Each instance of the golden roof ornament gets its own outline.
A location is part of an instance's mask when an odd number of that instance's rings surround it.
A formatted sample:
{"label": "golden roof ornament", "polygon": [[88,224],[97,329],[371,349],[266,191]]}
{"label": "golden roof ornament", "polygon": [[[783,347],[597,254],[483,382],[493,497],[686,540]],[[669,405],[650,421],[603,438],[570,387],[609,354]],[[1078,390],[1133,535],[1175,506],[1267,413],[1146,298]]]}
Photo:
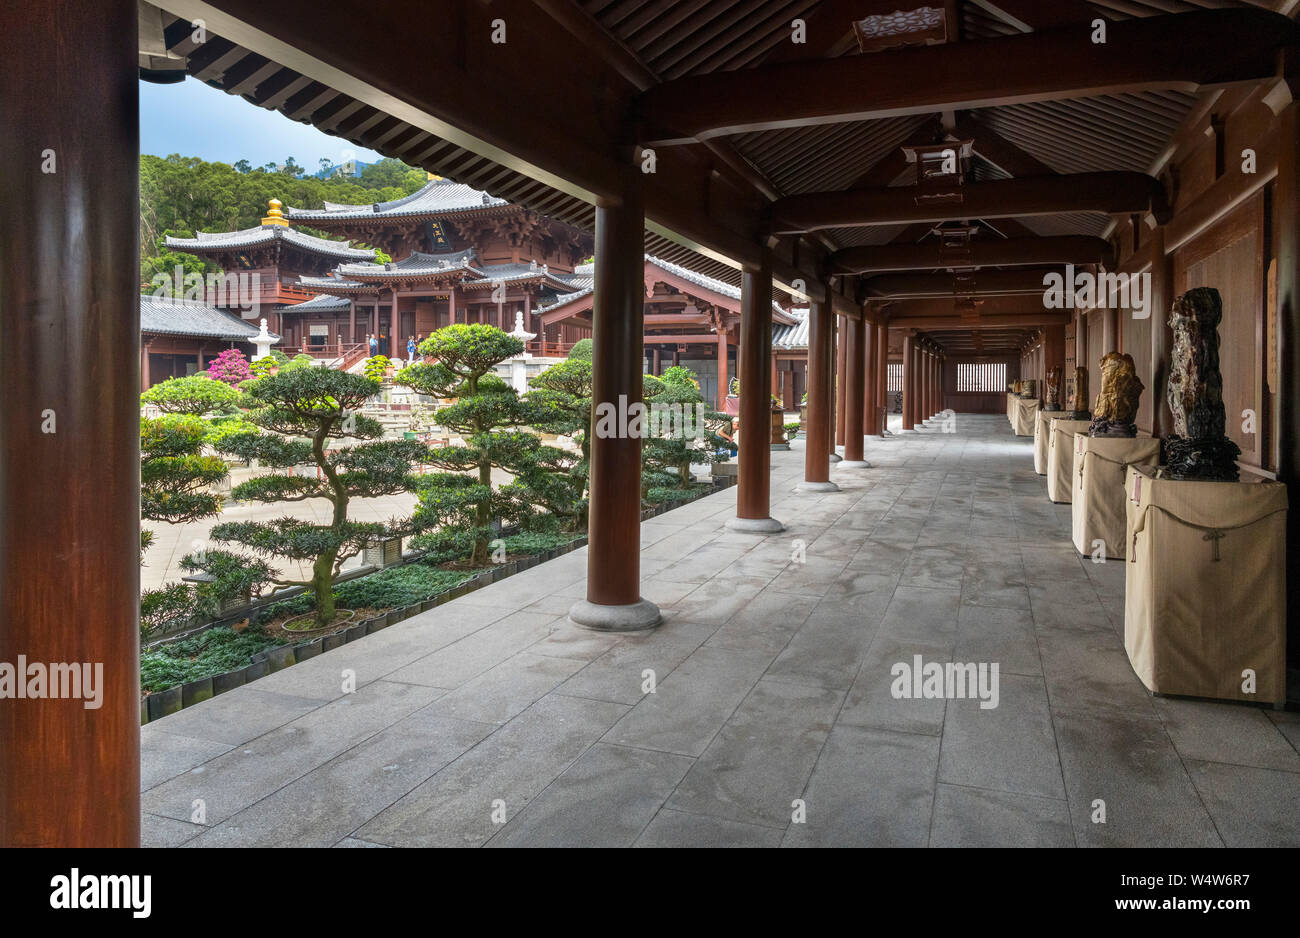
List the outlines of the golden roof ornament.
{"label": "golden roof ornament", "polygon": [[282,204],[280,200],[273,198],[268,201],[268,215],[261,220],[261,225],[276,225],[288,228],[289,224],[282,211]]}

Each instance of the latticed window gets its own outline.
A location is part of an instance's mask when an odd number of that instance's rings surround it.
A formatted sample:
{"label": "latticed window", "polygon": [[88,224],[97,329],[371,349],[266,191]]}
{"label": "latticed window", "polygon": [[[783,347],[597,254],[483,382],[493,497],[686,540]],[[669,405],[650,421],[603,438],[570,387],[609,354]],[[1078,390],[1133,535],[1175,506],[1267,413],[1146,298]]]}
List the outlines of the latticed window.
{"label": "latticed window", "polygon": [[887,368],[887,392],[899,392],[903,390],[903,362],[889,362]]}
{"label": "latticed window", "polygon": [[1006,390],[1006,363],[957,363],[957,392],[994,392]]}

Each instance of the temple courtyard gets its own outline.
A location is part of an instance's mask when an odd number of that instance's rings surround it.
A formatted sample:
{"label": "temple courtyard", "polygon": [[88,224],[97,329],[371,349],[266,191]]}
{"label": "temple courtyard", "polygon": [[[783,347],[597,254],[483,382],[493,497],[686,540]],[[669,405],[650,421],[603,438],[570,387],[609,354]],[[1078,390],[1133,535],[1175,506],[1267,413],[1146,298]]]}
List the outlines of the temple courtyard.
{"label": "temple courtyard", "polygon": [[[1123,647],[1124,561],[1094,564],[1071,547],[1069,505],[1052,505],[1032,467],[1032,440],[1012,436],[1002,415],[957,415],[952,434],[938,426],[867,443],[871,469],[832,469],[841,492],[802,495],[803,443],[772,455],[772,513],[788,530],[768,537],[728,532],[737,494],[733,487],[642,524],[642,592],[663,609],[664,624],[648,633],[616,635],[572,627],[565,612],[585,594],[586,549],[528,570],[377,633],[143,727],[143,839],[151,846],[832,846],[1300,846],[1300,715],[1234,704],[1151,697],[1133,673]],[[998,665],[997,700],[895,697],[896,665],[911,665],[922,662]]]}

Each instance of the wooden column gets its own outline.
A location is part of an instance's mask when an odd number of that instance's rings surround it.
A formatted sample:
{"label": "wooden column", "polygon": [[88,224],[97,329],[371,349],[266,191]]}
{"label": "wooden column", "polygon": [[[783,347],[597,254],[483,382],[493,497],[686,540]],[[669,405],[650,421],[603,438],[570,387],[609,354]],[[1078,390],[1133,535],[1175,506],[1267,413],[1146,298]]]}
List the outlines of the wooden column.
{"label": "wooden column", "polygon": [[845,442],[845,426],[846,352],[848,341],[847,335],[848,329],[846,317],[838,314],[835,318],[836,324],[835,417],[835,444],[842,447]]}
{"label": "wooden column", "polygon": [[844,375],[846,391],[845,408],[845,429],[844,460],[839,464],[841,468],[861,468],[869,466],[864,459],[863,436],[863,413],[865,402],[866,324],[861,318],[848,318],[846,322],[847,329],[845,358],[846,366]]}
{"label": "wooden column", "polygon": [[[1288,485],[1291,492],[1299,491],[1300,481],[1300,101],[1292,100],[1279,115],[1277,127],[1278,171],[1273,212],[1276,221],[1275,236],[1277,271],[1277,367],[1279,387],[1275,389],[1278,403],[1278,479]],[[1300,661],[1300,509],[1293,507],[1287,514],[1287,582],[1288,658],[1293,667]],[[1300,97],[1300,62],[1288,57],[1284,61],[1293,97]]]}
{"label": "wooden column", "polygon": [[863,371],[864,391],[863,434],[874,435],[878,433],[877,426],[875,365],[876,355],[875,326],[868,322],[864,322],[864,367]]}
{"label": "wooden column", "polygon": [[1174,297],[1173,262],[1164,252],[1165,228],[1159,227],[1152,235],[1153,266],[1151,270],[1150,321],[1150,361],[1151,387],[1147,393],[1152,394],[1152,436],[1163,439],[1173,433],[1173,420],[1167,399],[1167,389],[1171,361],[1172,331],[1169,325],[1169,314]]}
{"label": "wooden column", "polygon": [[917,408],[915,390],[916,352],[914,336],[909,333],[905,333],[903,339],[903,411],[902,430],[915,430],[915,416]]}
{"label": "wooden column", "polygon": [[139,324],[137,4],[132,0],[105,0],[90,11],[76,0],[50,0],[0,7],[0,33],[6,37],[6,79],[0,152],[6,171],[0,175],[0,307],[6,324],[0,355],[0,663],[72,664],[92,679],[79,696],[0,699],[0,846],[132,847],[139,846],[140,712],[138,656],[140,344]]}
{"label": "wooden column", "polygon": [[718,332],[717,344],[718,372],[717,412],[724,412],[728,393],[728,387],[730,379],[728,373],[728,359],[727,334],[725,328]]}
{"label": "wooden column", "polygon": [[878,434],[883,435],[887,431],[889,400],[889,396],[887,388],[888,360],[888,328],[883,322],[875,326],[876,334],[876,368],[878,423]]}
{"label": "wooden column", "polygon": [[661,349],[656,345],[652,350],[652,374],[656,376],[661,374]]}
{"label": "wooden column", "polygon": [[[639,596],[639,575],[641,491],[641,438],[630,434],[623,417],[642,401],[644,265],[643,248],[644,217],[639,178],[634,176],[626,183],[620,203],[599,202],[596,207],[592,347],[593,424],[590,451],[589,557],[586,599],[574,605],[569,616],[577,624],[594,629],[620,631],[646,628],[659,623],[659,608]],[[615,432],[601,431],[601,413],[614,415]]]}
{"label": "wooden column", "polygon": [[830,462],[829,455],[833,445],[833,354],[835,317],[828,301],[811,301],[809,315],[809,343],[807,405],[808,424],[806,428],[804,481],[800,488],[812,491],[836,491],[839,487],[829,481]]}
{"label": "wooden column", "polygon": [[770,255],[764,249],[762,265],[756,268],[746,267],[742,273],[741,321],[737,366],[740,376],[740,424],[738,448],[738,473],[737,516],[728,521],[728,528],[756,533],[775,533],[785,527],[770,516],[771,407],[769,384],[772,351],[771,346],[772,280]]}

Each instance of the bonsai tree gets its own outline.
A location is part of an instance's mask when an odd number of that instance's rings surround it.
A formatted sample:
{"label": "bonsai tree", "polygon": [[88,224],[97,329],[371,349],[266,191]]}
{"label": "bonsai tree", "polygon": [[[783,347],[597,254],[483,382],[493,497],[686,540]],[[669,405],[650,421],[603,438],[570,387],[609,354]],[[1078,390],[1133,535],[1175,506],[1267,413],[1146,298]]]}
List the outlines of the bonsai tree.
{"label": "bonsai tree", "polygon": [[718,449],[726,444],[716,432],[731,419],[707,408],[694,374],[684,366],[673,366],[657,378],[648,375],[643,378],[644,393],[650,414],[649,431],[642,445],[643,470],[642,477],[643,492],[647,494],[653,488],[689,489],[692,482],[690,467],[692,463],[712,463],[720,460]]}
{"label": "bonsai tree", "polygon": [[254,376],[244,355],[236,349],[227,349],[219,354],[210,364],[207,373],[212,379],[232,386],[236,386]]}
{"label": "bonsai tree", "polygon": [[[417,544],[436,553],[467,554],[471,565],[487,563],[494,521],[541,524],[542,509],[557,518],[572,519],[583,515],[582,488],[568,473],[580,459],[560,448],[542,445],[538,438],[520,427],[550,425],[560,414],[559,406],[545,400],[522,399],[491,370],[496,364],[522,352],[524,343],[494,327],[481,324],[459,324],[441,328],[420,345],[420,354],[436,359],[434,363],[419,362],[401,369],[394,377],[394,382],[435,398],[454,398],[456,402],[437,411],[433,422],[459,434],[466,444],[431,450],[426,460],[444,471],[424,477],[419,490],[420,504],[415,516],[424,528],[440,527],[439,532],[419,537]],[[493,486],[492,471],[495,467],[511,474],[516,481],[497,489]]]}
{"label": "bonsai tree", "polygon": [[140,396],[143,404],[156,406],[165,413],[182,414],[201,416],[212,413],[233,413],[241,399],[239,391],[230,384],[214,380],[204,372],[187,377],[170,378],[150,388]]}
{"label": "bonsai tree", "polygon": [[387,356],[381,355],[377,355],[367,359],[364,365],[363,370],[366,377],[377,381],[381,381],[385,378],[388,369],[392,366],[392,362]]}
{"label": "bonsai tree", "polygon": [[[246,385],[247,395],[255,406],[246,419],[267,432],[231,434],[219,442],[220,450],[245,458],[257,458],[266,466],[288,469],[303,464],[315,465],[318,477],[267,475],[249,480],[233,488],[232,498],[269,503],[323,498],[331,507],[329,522],[319,524],[287,516],[267,521],[224,522],[213,527],[210,536],[214,541],[241,544],[260,557],[279,557],[311,564],[312,574],[306,581],[271,577],[273,584],[306,586],[315,595],[315,622],[323,627],[335,619],[334,583],[343,562],[377,539],[414,534],[420,527],[412,518],[362,523],[348,519],[351,498],[384,496],[412,490],[417,478],[410,473],[411,464],[426,458],[427,449],[417,441],[383,440],[380,423],[353,412],[380,390],[376,380],[323,368],[290,368]],[[346,440],[360,441],[338,449],[327,449],[328,443]],[[195,566],[208,572],[214,572],[200,560]]]}

